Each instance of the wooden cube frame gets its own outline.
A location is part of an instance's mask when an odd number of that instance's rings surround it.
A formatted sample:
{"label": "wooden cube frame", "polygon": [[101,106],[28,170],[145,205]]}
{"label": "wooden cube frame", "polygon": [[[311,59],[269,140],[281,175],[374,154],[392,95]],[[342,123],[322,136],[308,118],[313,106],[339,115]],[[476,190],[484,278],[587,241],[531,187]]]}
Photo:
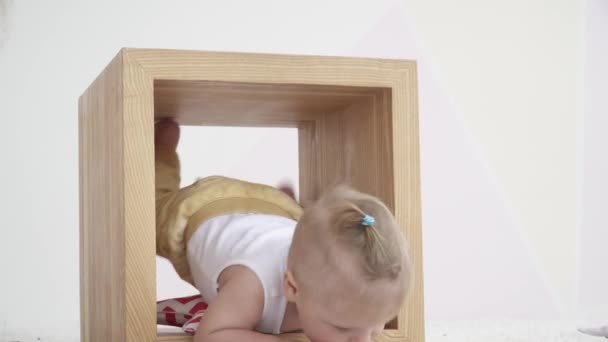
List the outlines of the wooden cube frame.
{"label": "wooden cube frame", "polygon": [[[156,323],[155,230],[153,126],[156,117],[173,117],[185,125],[260,126],[296,127],[299,131],[300,190],[303,203],[317,198],[324,189],[339,182],[347,182],[361,190],[378,196],[392,209],[408,240],[415,269],[413,288],[397,319],[381,334],[380,341],[424,341],[419,171],[419,151],[416,72],[415,62],[398,60],[140,49],[123,49],[79,99],[81,340],[87,342],[192,341],[188,335],[158,336]],[[302,334],[283,335],[285,340],[306,341]]]}

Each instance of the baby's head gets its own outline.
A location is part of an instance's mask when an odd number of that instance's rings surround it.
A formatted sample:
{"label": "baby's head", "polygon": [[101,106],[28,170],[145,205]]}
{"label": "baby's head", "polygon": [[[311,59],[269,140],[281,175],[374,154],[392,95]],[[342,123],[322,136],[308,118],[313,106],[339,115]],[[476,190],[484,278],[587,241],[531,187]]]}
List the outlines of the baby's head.
{"label": "baby's head", "polygon": [[410,286],[411,276],[411,267],[404,239],[391,212],[381,201],[374,197],[343,186],[332,190],[306,210],[297,225],[289,254],[288,267],[284,282],[285,292],[288,300],[296,304],[303,331],[314,342],[368,341],[381,332],[385,324],[397,315]]}

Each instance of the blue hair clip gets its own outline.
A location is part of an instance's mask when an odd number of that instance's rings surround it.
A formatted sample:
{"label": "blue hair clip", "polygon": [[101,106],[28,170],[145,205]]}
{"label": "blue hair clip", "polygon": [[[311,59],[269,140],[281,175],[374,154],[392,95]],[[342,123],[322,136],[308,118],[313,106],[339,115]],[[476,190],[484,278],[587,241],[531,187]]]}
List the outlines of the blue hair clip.
{"label": "blue hair clip", "polygon": [[362,225],[365,226],[372,226],[375,224],[375,220],[373,216],[366,214],[365,214],[361,222]]}

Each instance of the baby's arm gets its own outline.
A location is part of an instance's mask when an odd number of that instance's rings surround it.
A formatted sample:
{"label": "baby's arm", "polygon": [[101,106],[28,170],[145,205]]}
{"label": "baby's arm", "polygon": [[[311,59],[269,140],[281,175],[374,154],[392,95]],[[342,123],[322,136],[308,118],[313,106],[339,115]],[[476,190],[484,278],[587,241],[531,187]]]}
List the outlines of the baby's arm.
{"label": "baby's arm", "polygon": [[242,266],[238,271],[234,273],[226,282],[222,284],[217,295],[211,303],[194,337],[194,342],[226,342],[239,341],[262,342],[277,342],[281,340],[275,335],[266,335],[253,330],[261,318],[264,304],[264,295],[262,286],[254,272]]}

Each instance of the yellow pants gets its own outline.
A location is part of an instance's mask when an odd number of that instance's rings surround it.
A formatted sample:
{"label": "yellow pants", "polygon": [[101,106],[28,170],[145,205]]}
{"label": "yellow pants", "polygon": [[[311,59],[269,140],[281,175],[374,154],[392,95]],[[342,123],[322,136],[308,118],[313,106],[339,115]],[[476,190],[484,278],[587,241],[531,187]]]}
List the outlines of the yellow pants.
{"label": "yellow pants", "polygon": [[170,260],[181,278],[188,282],[192,282],[186,255],[186,249],[187,243],[194,232],[202,223],[211,218],[222,215],[234,213],[248,213],[269,214],[287,217],[295,220],[299,219],[302,213],[302,208],[289,196],[275,188],[260,184],[251,183],[220,176],[214,176],[201,179],[186,187],[179,189],[180,179],[180,166],[179,159],[175,151],[158,147],[155,152],[156,192],[156,253]]}

